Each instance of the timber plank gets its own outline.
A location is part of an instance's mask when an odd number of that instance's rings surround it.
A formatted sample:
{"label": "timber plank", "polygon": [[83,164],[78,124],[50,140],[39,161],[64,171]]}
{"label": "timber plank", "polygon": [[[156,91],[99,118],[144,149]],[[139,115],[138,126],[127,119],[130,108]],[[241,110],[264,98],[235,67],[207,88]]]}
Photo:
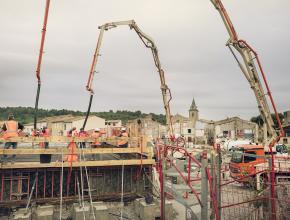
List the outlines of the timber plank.
{"label": "timber plank", "polygon": [[[14,155],[12,154],[19,155],[28,155],[49,154],[56,154],[61,155],[62,153],[64,154],[68,154],[72,153],[66,148],[68,147],[62,147],[64,148],[58,147],[60,148],[53,148],[45,149],[41,148],[37,149],[29,148],[7,149],[0,149],[0,155],[6,154],[7,155]],[[90,154],[108,154],[129,153],[141,153],[141,149],[142,148],[84,148],[83,153],[81,149],[77,149],[74,153],[75,154],[81,154],[79,153]],[[143,154],[147,152],[147,148],[142,150]]]}
{"label": "timber plank", "polygon": [[152,165],[156,162],[152,159],[143,159],[142,161],[139,159],[133,159],[129,160],[108,160],[92,161],[72,162],[74,163],[66,162],[63,163],[59,162],[44,163],[34,162],[21,162],[9,163],[1,164],[0,168],[3,169],[14,169],[19,168],[23,169],[28,168],[46,168],[55,167],[59,168],[64,167],[76,167],[85,166],[89,167],[118,166],[125,165],[123,166],[138,165]]}
{"label": "timber plank", "polygon": [[31,136],[27,137],[17,137],[6,139],[0,137],[0,142],[20,142],[25,143],[44,142],[62,143],[77,142],[97,142],[95,141],[102,142],[115,142],[119,140],[126,140],[130,142],[131,141],[136,141],[140,140],[139,138],[135,137],[129,137],[131,138],[125,137],[113,137],[103,138],[81,137],[72,137],[60,136],[40,137],[36,137]]}

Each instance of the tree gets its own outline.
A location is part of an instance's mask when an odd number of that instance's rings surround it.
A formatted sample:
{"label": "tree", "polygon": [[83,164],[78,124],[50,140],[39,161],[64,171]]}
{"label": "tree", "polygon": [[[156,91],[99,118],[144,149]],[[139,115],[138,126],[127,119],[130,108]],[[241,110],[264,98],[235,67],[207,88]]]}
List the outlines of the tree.
{"label": "tree", "polygon": [[[13,113],[16,119],[23,124],[32,123],[34,118],[34,108],[30,107],[0,107],[0,121],[4,121],[7,120],[9,113]],[[107,112],[92,112],[91,115],[95,115],[99,117],[103,118],[107,120],[122,120],[122,124],[126,124],[129,120],[133,120],[139,118],[144,118],[150,114],[143,113],[139,110],[134,112],[125,110],[119,110],[115,112],[112,109]],[[76,116],[84,116],[85,112],[62,109],[61,110],[53,109],[48,110],[46,109],[38,109],[38,118],[41,119],[46,117],[64,115],[70,114]],[[166,120],[163,114],[159,114],[149,113],[152,115],[153,119],[157,121],[162,124],[165,124]]]}
{"label": "tree", "polygon": [[[255,123],[256,123],[260,126],[263,126],[264,122],[261,116],[262,115],[257,115],[259,116],[254,117],[253,116],[250,120]],[[278,121],[275,114],[271,114],[272,120],[273,118],[274,126],[277,130],[279,128]],[[284,119],[284,115],[281,113],[278,114],[281,122],[282,123]]]}

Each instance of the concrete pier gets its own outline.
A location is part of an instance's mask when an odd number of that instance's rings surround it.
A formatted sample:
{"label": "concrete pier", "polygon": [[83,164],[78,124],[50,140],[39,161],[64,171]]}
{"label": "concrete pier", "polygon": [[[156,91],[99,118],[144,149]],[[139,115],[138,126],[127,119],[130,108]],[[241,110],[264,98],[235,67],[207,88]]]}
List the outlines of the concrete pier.
{"label": "concrete pier", "polygon": [[24,209],[26,208],[23,208],[19,209],[14,213],[13,220],[30,220],[32,219],[31,216],[32,218],[31,211],[29,210]]}

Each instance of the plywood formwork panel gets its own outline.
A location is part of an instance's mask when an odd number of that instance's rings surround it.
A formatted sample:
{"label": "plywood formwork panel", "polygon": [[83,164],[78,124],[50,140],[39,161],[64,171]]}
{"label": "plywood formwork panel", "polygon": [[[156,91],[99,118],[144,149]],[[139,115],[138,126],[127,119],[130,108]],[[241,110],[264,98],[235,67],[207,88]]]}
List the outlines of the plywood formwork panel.
{"label": "plywood formwork panel", "polygon": [[[62,172],[60,168],[40,168],[10,169],[0,170],[0,206],[6,206],[20,204],[26,204],[30,194],[32,193],[31,202],[46,202],[51,203],[55,202],[59,203],[61,185],[62,187],[62,191],[63,201],[78,201],[78,182],[80,183],[82,177],[84,189],[84,196],[87,201],[89,200],[88,193],[88,181],[90,185],[91,194],[95,201],[105,198],[116,201],[119,201],[122,191],[122,166],[116,166],[112,167],[87,167],[88,178],[87,180],[85,169],[81,169],[77,167],[69,168],[64,168],[63,173],[63,180],[61,181]],[[144,172],[150,172],[150,165],[144,165],[142,169],[145,171],[140,173],[140,166],[124,166],[124,197],[131,195],[141,195],[145,192],[152,190],[152,186],[147,184],[148,180],[145,178],[152,178],[152,175],[145,175]],[[16,181],[14,185],[10,183]],[[35,187],[33,190],[33,185],[35,182]]]}

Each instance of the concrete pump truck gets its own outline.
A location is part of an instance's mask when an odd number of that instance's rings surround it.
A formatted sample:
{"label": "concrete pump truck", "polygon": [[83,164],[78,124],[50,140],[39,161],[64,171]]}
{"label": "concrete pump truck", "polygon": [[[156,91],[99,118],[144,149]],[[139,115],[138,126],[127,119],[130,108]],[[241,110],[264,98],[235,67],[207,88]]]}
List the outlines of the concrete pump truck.
{"label": "concrete pump truck", "polygon": [[[238,146],[233,153],[230,164],[230,174],[232,178],[239,182],[254,184],[255,188],[260,189],[264,186],[266,182],[271,182],[271,196],[274,197],[274,185],[280,181],[290,181],[290,164],[288,156],[282,156],[277,154],[278,149],[277,144],[280,138],[284,136],[284,132],[282,126],[266,77],[257,53],[245,40],[239,39],[228,14],[221,1],[222,0],[210,0],[218,11],[224,23],[230,38],[227,42],[227,46],[234,57],[239,67],[246,78],[255,96],[260,114],[264,123],[264,139],[262,144],[251,144]],[[267,100],[269,98],[279,127],[276,131]],[[234,49],[239,53],[235,53]],[[260,78],[262,75],[262,81]]]}

